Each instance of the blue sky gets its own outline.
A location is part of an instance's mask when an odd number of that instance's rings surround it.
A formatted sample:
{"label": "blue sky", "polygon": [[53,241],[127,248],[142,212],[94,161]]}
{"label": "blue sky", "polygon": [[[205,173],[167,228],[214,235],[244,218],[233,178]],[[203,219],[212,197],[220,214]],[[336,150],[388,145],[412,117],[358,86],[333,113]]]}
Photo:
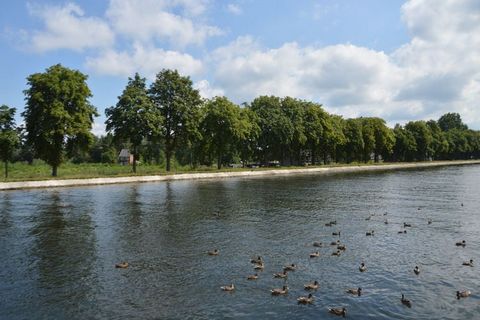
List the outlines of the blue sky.
{"label": "blue sky", "polygon": [[261,0],[125,0],[39,1],[5,1],[0,12],[0,102],[23,110],[27,75],[39,72],[56,63],[79,70],[89,75],[88,82],[93,94],[91,101],[102,115],[96,119],[94,132],[103,133],[104,109],[115,104],[129,77],[138,71],[150,81],[161,68],[176,68],[183,74],[190,76],[203,96],[225,95],[238,104],[260,95],[292,96],[322,103],[328,111],[348,117],[365,116],[381,116],[391,125],[411,120],[437,118],[445,112],[459,112],[470,127],[480,130],[480,112],[477,107],[480,93],[480,0],[365,0],[361,1],[351,0]]}

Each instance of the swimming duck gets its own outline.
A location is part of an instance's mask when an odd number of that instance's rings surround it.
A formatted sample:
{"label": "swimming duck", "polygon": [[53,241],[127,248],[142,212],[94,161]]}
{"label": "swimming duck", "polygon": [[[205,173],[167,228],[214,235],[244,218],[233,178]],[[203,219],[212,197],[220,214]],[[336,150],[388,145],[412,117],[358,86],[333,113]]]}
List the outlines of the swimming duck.
{"label": "swimming duck", "polygon": [[430,218],[427,222],[429,225],[432,224],[432,220]]}
{"label": "swimming duck", "polygon": [[329,244],[332,245],[338,245],[340,242],[340,240],[336,240],[338,241],[333,241]]}
{"label": "swimming duck", "polygon": [[367,266],[366,268],[365,263],[362,262],[359,268],[360,273],[361,272],[365,272],[367,270]]}
{"label": "swimming duck", "polygon": [[341,316],[345,317],[347,311],[345,307],[341,308],[330,308],[328,309],[329,313],[339,316]]}
{"label": "swimming duck", "polygon": [[291,265],[284,266],[284,271],[295,271],[297,267],[296,265],[292,263]]}
{"label": "swimming duck", "polygon": [[456,294],[457,299],[469,297],[471,295],[471,291],[467,290],[463,291],[457,291]]}
{"label": "swimming duck", "polygon": [[283,288],[275,288],[271,290],[270,290],[272,295],[284,295],[288,293],[288,287],[286,286],[281,287]]}
{"label": "swimming duck", "polygon": [[258,278],[258,274],[252,274],[254,275],[249,275],[247,278],[247,280],[257,280]]}
{"label": "swimming duck", "polygon": [[362,288],[358,287],[360,288],[355,289],[353,288],[346,290],[346,292],[351,294],[361,296]]}
{"label": "swimming duck", "polygon": [[364,219],[367,221],[371,220],[371,216],[368,216],[368,217]]}
{"label": "swimming duck", "polygon": [[335,236],[340,236],[341,231],[340,233],[340,231],[336,232],[333,232],[332,235]]}
{"label": "swimming duck", "polygon": [[405,298],[403,293],[402,292],[401,303],[404,305],[410,308],[411,308],[411,301]]}
{"label": "swimming duck", "polygon": [[331,226],[332,225],[336,225],[337,223],[337,222],[335,219],[334,221],[330,221]]}
{"label": "swimming duck", "polygon": [[332,253],[333,256],[340,256],[341,255],[341,251],[337,249],[337,251],[333,252]]}
{"label": "swimming duck", "polygon": [[398,234],[406,234],[407,232],[407,230],[402,230],[404,231],[398,231]]}
{"label": "swimming duck", "polygon": [[129,263],[127,262],[120,262],[122,263],[118,263],[114,266],[117,268],[122,268],[124,269],[129,267]]}
{"label": "swimming duck", "polygon": [[388,221],[387,218],[384,222],[384,224],[388,224]]}
{"label": "swimming duck", "polygon": [[465,266],[469,266],[473,267],[473,259],[468,260],[470,261],[465,261],[461,264]]}
{"label": "swimming duck", "polygon": [[219,255],[219,250],[217,249],[212,250],[214,251],[208,251],[208,255],[215,256]]}
{"label": "swimming duck", "polygon": [[463,240],[460,242],[456,242],[456,246],[461,246],[465,247],[466,246],[466,242],[467,241]]}
{"label": "swimming duck", "polygon": [[404,225],[404,228],[409,227],[411,227],[411,224],[407,223],[402,224]]}
{"label": "swimming duck", "polygon": [[345,251],[346,249],[346,245],[342,244],[339,244],[337,247],[338,250]]}
{"label": "swimming duck", "polygon": [[310,253],[310,258],[313,258],[321,256],[320,255],[320,254],[317,250],[316,252]]}
{"label": "swimming duck", "polygon": [[322,242],[313,242],[313,246],[316,247],[322,247],[323,243],[322,245]]}
{"label": "swimming duck", "polygon": [[264,268],[264,264],[262,261],[261,263],[255,264],[254,269],[257,270],[263,270]]}
{"label": "swimming duck", "polygon": [[223,286],[222,285],[221,290],[226,291],[234,291],[235,289],[233,282],[231,285]]}
{"label": "swimming duck", "polygon": [[251,263],[256,264],[262,264],[263,262],[263,258],[262,260],[261,256],[259,256],[255,259],[251,259]]}
{"label": "swimming duck", "polygon": [[414,270],[413,270],[416,275],[419,275],[420,271],[419,267],[417,266],[415,266]]}
{"label": "swimming duck", "polygon": [[307,295],[309,296],[300,296],[297,300],[299,304],[309,304],[313,303],[313,299],[314,299],[312,295],[312,294]]}
{"label": "swimming duck", "polygon": [[280,278],[284,279],[288,277],[287,271],[284,271],[280,273],[275,273],[274,276],[274,278]]}
{"label": "swimming duck", "polygon": [[317,290],[319,288],[319,284],[317,280],[315,280],[315,281],[304,285],[305,290]]}
{"label": "swimming duck", "polygon": [[333,225],[329,222],[325,224],[325,226],[330,227]]}
{"label": "swimming duck", "polygon": [[374,234],[374,230],[370,231],[368,231],[366,232],[366,236],[373,236]]}

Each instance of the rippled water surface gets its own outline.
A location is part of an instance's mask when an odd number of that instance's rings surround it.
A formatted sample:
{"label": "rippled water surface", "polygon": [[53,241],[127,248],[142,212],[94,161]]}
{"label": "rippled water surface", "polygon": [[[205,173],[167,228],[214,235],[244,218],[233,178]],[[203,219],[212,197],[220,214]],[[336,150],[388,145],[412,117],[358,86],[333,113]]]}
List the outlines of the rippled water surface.
{"label": "rippled water surface", "polygon": [[[326,176],[314,175],[264,178],[191,181],[0,192],[0,319],[46,318],[99,319],[139,318],[154,319],[268,318],[273,319],[333,319],[326,309],[331,306],[345,306],[350,319],[480,319],[480,188],[480,165],[418,170]],[[298,270],[289,274],[287,282],[290,291],[287,296],[272,297],[269,290],[283,285],[283,281],[271,276],[289,262],[297,264]],[[306,294],[302,285],[316,279],[322,287],[314,293],[314,305],[296,305],[297,296]],[[256,281],[247,281],[245,276],[254,273],[250,259],[259,254],[265,259],[265,268]],[[335,231],[341,231],[340,241],[348,248],[339,258],[330,254],[335,250],[328,243],[339,238],[331,235]],[[314,240],[325,242],[318,258],[309,258]],[[364,294],[360,297],[349,296],[344,289],[362,286]],[[470,298],[456,300],[455,291],[468,289],[474,292]],[[232,293],[222,292],[219,287],[233,282],[237,289]],[[405,307],[399,300],[402,292],[412,301],[412,308]],[[125,260],[130,263],[129,269],[115,269],[114,264]],[[461,266],[462,262],[471,258],[477,263],[473,268]],[[398,234],[404,222],[412,224],[405,234]],[[210,256],[205,253],[214,248],[220,249],[220,256]],[[364,261],[369,269],[361,274],[357,266]],[[455,246],[455,242],[465,239],[467,244],[465,248]],[[412,272],[416,264],[422,272],[417,276]],[[335,227],[324,226],[331,220],[338,221]],[[368,230],[375,230],[373,238],[365,235]]]}

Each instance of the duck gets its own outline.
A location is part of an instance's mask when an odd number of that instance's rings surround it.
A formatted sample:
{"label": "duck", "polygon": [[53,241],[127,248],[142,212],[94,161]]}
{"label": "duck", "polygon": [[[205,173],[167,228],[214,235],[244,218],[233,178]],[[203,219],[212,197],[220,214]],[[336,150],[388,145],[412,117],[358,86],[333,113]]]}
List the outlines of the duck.
{"label": "duck", "polygon": [[346,245],[342,244],[339,244],[337,247],[338,250],[345,251],[346,249]]}
{"label": "duck", "polygon": [[305,290],[317,290],[319,288],[319,284],[317,280],[313,281],[315,282],[308,283],[304,285]]}
{"label": "duck", "polygon": [[312,304],[314,299],[312,294],[307,295],[309,296],[300,296],[297,300],[299,304]]}
{"label": "duck", "polygon": [[388,220],[386,219],[384,222],[384,224],[389,224]]}
{"label": "duck", "polygon": [[274,278],[280,278],[284,279],[288,277],[287,271],[283,271],[279,273],[275,273],[274,276]]}
{"label": "duck", "polygon": [[460,242],[456,242],[456,246],[461,246],[465,247],[466,246],[466,242],[467,241],[463,240]]}
{"label": "duck", "polygon": [[364,219],[367,221],[371,220],[371,216],[368,216],[368,217]]}
{"label": "duck", "polygon": [[272,295],[284,295],[288,293],[288,287],[284,285],[282,288],[275,288],[270,290]]}
{"label": "duck", "polygon": [[415,266],[414,270],[413,270],[416,275],[419,275],[420,271],[419,267],[417,266]]}
{"label": "duck", "polygon": [[473,267],[473,259],[468,260],[470,261],[464,261],[462,264],[462,265],[467,266]]}
{"label": "duck", "polygon": [[347,312],[347,309],[344,307],[340,308],[330,308],[328,309],[329,313],[339,316],[341,316],[345,317]]}
{"label": "duck", "polygon": [[311,258],[319,257],[320,255],[320,254],[317,250],[316,252],[310,253],[309,257],[310,255],[310,259]]}
{"label": "duck", "polygon": [[334,221],[330,221],[331,226],[332,225],[336,225],[337,223],[337,222],[335,219]]}
{"label": "duck", "polygon": [[257,270],[263,270],[265,266],[263,262],[261,263],[255,264],[254,269]]}
{"label": "duck", "polygon": [[322,242],[313,242],[313,246],[316,247],[322,247],[323,246]]}
{"label": "duck", "polygon": [[246,280],[257,280],[258,278],[258,274],[254,273],[256,274],[250,275],[246,278],[248,279]]}
{"label": "duck", "polygon": [[325,226],[330,227],[333,225],[329,222],[325,224]]}
{"label": "duck", "polygon": [[463,291],[457,291],[456,294],[457,299],[469,297],[471,295],[471,291],[467,290]]}
{"label": "duck", "polygon": [[432,225],[432,220],[430,219],[429,218],[427,222],[429,226],[431,223]]}
{"label": "duck", "polygon": [[404,231],[398,231],[398,234],[406,234],[407,232],[407,230],[402,230]]}
{"label": "duck", "polygon": [[208,255],[215,256],[219,255],[219,250],[217,249],[215,249],[211,251],[208,251]]}
{"label": "duck", "polygon": [[404,305],[410,308],[411,308],[411,301],[405,298],[403,293],[402,292],[401,303]]}
{"label": "duck", "polygon": [[295,271],[297,267],[296,265],[292,263],[291,265],[284,266],[284,271]]}
{"label": "duck", "polygon": [[413,226],[412,225],[408,223],[405,223],[403,224],[404,228],[409,227]]}
{"label": "duck", "polygon": [[362,288],[360,287],[356,289],[355,288],[347,289],[346,292],[351,294],[361,296]]}
{"label": "duck", "polygon": [[359,268],[360,273],[361,272],[365,272],[367,270],[367,266],[366,268],[365,263],[362,262]]}
{"label": "duck", "polygon": [[332,252],[332,255],[335,256],[340,256],[341,255],[341,251],[337,249],[337,251]]}
{"label": "duck", "polygon": [[367,231],[366,234],[366,236],[373,236],[374,234],[374,230],[370,230],[372,231]]}
{"label": "duck", "polygon": [[262,264],[263,262],[263,260],[261,256],[259,256],[255,259],[251,259],[251,263],[256,264]]}
{"label": "duck", "polygon": [[124,261],[125,262],[117,263],[115,266],[115,268],[120,268],[124,269],[129,267],[129,263]]}
{"label": "duck", "polygon": [[332,235],[335,236],[340,236],[341,232],[339,231],[337,232],[332,232]]}
{"label": "duck", "polygon": [[340,242],[340,240],[336,240],[338,241],[333,241],[329,244],[332,245],[338,245]]}
{"label": "duck", "polygon": [[222,289],[220,290],[227,291],[234,291],[235,289],[235,287],[233,283],[230,285],[219,287]]}

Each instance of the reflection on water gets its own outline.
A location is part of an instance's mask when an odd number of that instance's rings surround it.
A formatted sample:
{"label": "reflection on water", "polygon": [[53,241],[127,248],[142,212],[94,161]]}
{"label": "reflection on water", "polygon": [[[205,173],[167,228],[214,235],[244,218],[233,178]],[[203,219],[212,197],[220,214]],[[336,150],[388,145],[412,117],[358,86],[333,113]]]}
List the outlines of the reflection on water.
{"label": "reflection on water", "polygon": [[[478,208],[480,204],[477,182],[480,177],[480,165],[436,169],[326,176],[308,176],[173,182],[5,192],[0,193],[0,252],[4,264],[0,271],[0,318],[12,319],[35,318],[265,318],[280,319],[303,318],[331,318],[326,309],[330,306],[346,306],[349,318],[373,319],[390,318],[419,319],[473,319],[480,313],[480,274],[476,267],[461,267],[462,260],[480,261],[479,222]],[[285,280],[291,291],[285,297],[271,297],[269,290],[284,285],[283,280],[273,279],[273,273],[280,272],[283,266],[294,262],[300,267]],[[313,280],[319,280],[320,289],[314,293],[315,304],[307,306],[296,305],[296,297],[306,294],[302,285]],[[255,272],[249,260],[258,254],[264,258],[266,265],[256,281],[247,281],[246,276]],[[328,243],[338,238],[348,249],[338,257],[331,255],[335,248]],[[325,243],[318,258],[309,258],[314,240]],[[457,301],[455,290],[472,289],[473,296]],[[399,302],[402,291],[413,302],[412,309],[407,308]],[[359,297],[346,294],[345,289],[362,287],[364,294]],[[232,282],[237,286],[234,293],[224,293],[219,288]],[[129,269],[115,269],[114,264],[125,260],[131,264]],[[220,256],[208,256],[206,252],[215,248],[220,250]],[[364,261],[369,269],[361,274],[357,266]],[[466,239],[466,248],[455,247],[455,242]],[[335,226],[326,228],[325,223],[334,220],[339,223]],[[400,235],[405,222],[413,226]],[[412,271],[416,264],[422,269],[418,276]],[[374,237],[364,234],[374,229]],[[331,234],[341,230],[340,238]]]}

